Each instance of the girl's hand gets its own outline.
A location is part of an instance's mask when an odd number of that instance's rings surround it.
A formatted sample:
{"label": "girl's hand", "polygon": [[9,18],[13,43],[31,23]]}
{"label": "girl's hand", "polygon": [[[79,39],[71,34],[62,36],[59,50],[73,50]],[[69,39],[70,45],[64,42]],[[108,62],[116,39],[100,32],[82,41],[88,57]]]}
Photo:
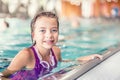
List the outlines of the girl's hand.
{"label": "girl's hand", "polygon": [[0,71],[0,77],[4,76],[3,75]]}
{"label": "girl's hand", "polygon": [[80,57],[75,60],[77,60],[83,62],[87,62],[96,58],[99,58],[101,61],[103,57],[101,56],[103,55],[96,54],[92,54],[92,55]]}

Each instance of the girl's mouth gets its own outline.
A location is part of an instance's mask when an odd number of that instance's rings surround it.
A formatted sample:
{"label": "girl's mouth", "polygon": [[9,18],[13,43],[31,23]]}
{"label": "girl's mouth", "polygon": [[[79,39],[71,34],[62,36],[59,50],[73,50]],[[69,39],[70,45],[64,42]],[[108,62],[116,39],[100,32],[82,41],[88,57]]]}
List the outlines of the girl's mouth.
{"label": "girl's mouth", "polygon": [[54,43],[54,40],[47,40],[45,41],[44,42],[50,45]]}

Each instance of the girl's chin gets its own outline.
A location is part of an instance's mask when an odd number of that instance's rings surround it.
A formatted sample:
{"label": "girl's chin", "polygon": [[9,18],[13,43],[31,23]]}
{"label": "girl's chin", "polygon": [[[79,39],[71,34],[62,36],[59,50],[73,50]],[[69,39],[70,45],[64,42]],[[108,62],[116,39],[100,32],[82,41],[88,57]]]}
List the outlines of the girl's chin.
{"label": "girl's chin", "polygon": [[53,43],[51,44],[44,44],[44,47],[48,49],[50,49],[56,44]]}
{"label": "girl's chin", "polygon": [[53,47],[45,47],[45,49],[51,49]]}
{"label": "girl's chin", "polygon": [[50,46],[43,46],[47,49],[50,49],[54,46],[52,45]]}

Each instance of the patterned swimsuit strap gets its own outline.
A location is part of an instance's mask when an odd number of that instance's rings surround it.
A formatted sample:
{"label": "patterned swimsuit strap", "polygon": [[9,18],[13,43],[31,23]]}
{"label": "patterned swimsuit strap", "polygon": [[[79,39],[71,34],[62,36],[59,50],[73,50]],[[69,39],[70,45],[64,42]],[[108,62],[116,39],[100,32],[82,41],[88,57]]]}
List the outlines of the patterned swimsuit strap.
{"label": "patterned swimsuit strap", "polygon": [[[34,47],[32,45],[31,48],[33,51],[35,58],[36,62],[39,63],[40,63],[39,59],[37,55],[37,53]],[[36,65],[37,65],[37,64],[36,63]]]}
{"label": "patterned swimsuit strap", "polygon": [[53,49],[51,49],[52,55],[54,58],[55,66],[57,66],[57,60],[54,53]]}

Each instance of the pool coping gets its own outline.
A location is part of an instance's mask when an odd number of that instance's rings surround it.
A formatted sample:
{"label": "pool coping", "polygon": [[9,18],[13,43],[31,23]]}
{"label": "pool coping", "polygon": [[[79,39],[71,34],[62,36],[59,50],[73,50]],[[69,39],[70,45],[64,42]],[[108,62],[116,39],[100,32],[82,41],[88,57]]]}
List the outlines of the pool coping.
{"label": "pool coping", "polygon": [[84,73],[88,72],[88,71],[96,66],[105,60],[119,51],[120,51],[120,45],[117,45],[117,49],[116,47],[112,47],[108,48],[105,52],[102,53],[103,57],[103,59],[101,60],[97,58],[88,62],[81,65],[81,64],[76,65],[74,66],[70,66],[66,68],[54,73],[47,76],[44,76],[38,79],[38,80],[42,80],[40,79],[45,80],[74,80],[83,75],[84,75]]}

